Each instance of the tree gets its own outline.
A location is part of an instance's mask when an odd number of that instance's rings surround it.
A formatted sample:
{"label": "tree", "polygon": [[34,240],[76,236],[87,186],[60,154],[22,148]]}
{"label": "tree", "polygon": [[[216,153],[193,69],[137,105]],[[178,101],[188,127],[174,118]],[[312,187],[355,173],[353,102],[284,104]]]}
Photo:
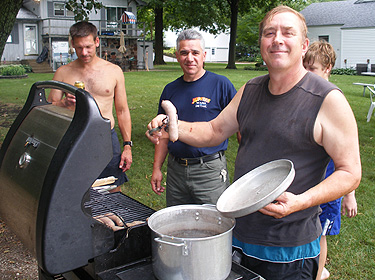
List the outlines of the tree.
{"label": "tree", "polygon": [[[226,0],[229,2],[231,9],[230,40],[229,52],[228,59],[227,69],[236,69],[235,62],[237,32],[238,14],[246,15],[244,14],[250,15],[250,22],[245,26],[254,32],[254,19],[256,22],[256,28],[259,23],[266,13],[269,10],[281,4],[290,6],[298,11],[301,10],[315,0],[309,1],[311,0]],[[250,37],[254,40],[254,35]],[[256,29],[256,33],[258,36],[257,28]],[[244,29],[244,25],[240,27]]]}
{"label": "tree", "polygon": [[159,65],[166,64],[163,58],[163,8],[162,3],[157,3],[154,10],[155,14],[155,55],[154,64]]}
{"label": "tree", "polygon": [[2,3],[2,7],[0,11],[0,23],[2,27],[1,31],[0,32],[0,57],[2,56],[7,40],[13,28],[16,18],[17,14],[20,9],[22,5],[23,0],[3,0]]}
{"label": "tree", "polygon": [[238,16],[239,4],[239,0],[228,0],[229,3],[231,8],[231,16],[230,31],[231,29],[230,36],[229,50],[228,57],[228,63],[226,67],[228,69],[236,69],[235,60],[236,45],[237,31]]}
{"label": "tree", "polygon": [[141,29],[143,27],[145,31],[145,36],[146,40],[154,41],[154,36],[155,16],[154,9],[151,8],[147,6],[141,8],[137,10],[137,18],[139,26]]}
{"label": "tree", "polygon": [[84,20],[88,21],[90,12],[93,10],[96,12],[105,6],[102,3],[95,0],[69,0],[66,4],[65,6],[68,10],[73,11],[74,15],[75,22]]}
{"label": "tree", "polygon": [[[155,39],[154,50],[155,54],[154,65],[160,65],[165,64],[163,57],[163,40],[164,18],[164,6],[167,5],[168,0],[145,0],[147,5],[138,10],[138,19],[145,25],[144,27],[150,30],[150,36],[152,41],[153,35],[153,27],[155,31]],[[150,21],[150,16],[154,16],[154,26]]]}
{"label": "tree", "polygon": [[[155,57],[154,64],[165,64],[163,57],[163,30],[170,28],[175,31],[186,28],[195,27],[199,27],[201,30],[216,34],[227,31],[230,25],[230,39],[227,69],[236,69],[235,62],[236,47],[238,20],[238,15],[241,15],[258,10],[262,11],[262,18],[268,10],[277,5],[282,4],[286,4],[299,10],[306,6],[313,1],[321,1],[319,0],[229,0],[225,1],[219,0],[187,0],[183,1],[177,0],[145,0],[149,4],[141,10],[148,10],[150,16],[150,9],[154,12],[155,20]],[[255,14],[259,17],[259,12]]]}
{"label": "tree", "polygon": [[228,10],[227,2],[223,1],[201,0],[197,2],[192,0],[183,1],[175,0],[145,0],[148,2],[148,6],[142,8],[138,18],[142,21],[147,21],[147,11],[149,16],[153,12],[155,16],[155,46],[155,57],[154,64],[165,64],[163,57],[163,30],[170,28],[176,31],[182,29],[193,27],[198,27],[204,31],[208,31],[213,34],[217,34],[222,31],[225,31],[229,22],[227,18],[222,16],[221,10]]}

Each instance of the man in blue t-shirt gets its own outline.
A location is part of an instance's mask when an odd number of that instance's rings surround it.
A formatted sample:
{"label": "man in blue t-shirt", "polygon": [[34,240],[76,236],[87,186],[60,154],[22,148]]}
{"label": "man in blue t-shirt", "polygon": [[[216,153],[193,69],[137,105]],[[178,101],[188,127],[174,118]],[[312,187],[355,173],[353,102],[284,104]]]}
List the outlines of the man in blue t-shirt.
{"label": "man in blue t-shirt", "polygon": [[[215,204],[220,195],[230,185],[224,152],[227,148],[228,143],[227,139],[215,147],[197,148],[178,141],[174,142],[164,139],[155,147],[153,170],[151,182],[152,188],[155,193],[159,195],[166,189],[161,184],[163,177],[161,169],[167,155],[169,152],[166,185],[167,190],[166,194],[167,206],[183,204]],[[176,107],[179,120],[194,122],[199,121],[209,121],[215,118],[229,103],[236,94],[236,90],[231,82],[225,77],[204,70],[204,63],[206,55],[203,36],[198,32],[190,29],[180,33],[177,39],[177,49],[176,53],[177,59],[183,71],[183,76],[168,84],[164,89],[160,99],[158,114],[165,113],[160,104],[162,100],[170,100]]]}

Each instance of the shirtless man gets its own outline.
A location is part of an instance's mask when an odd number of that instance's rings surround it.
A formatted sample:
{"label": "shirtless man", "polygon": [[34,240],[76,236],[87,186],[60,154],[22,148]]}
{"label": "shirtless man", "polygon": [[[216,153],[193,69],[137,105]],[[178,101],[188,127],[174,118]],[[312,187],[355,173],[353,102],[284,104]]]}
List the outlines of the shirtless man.
{"label": "shirtless man", "polygon": [[[69,64],[59,67],[55,73],[53,80],[64,82],[72,85],[77,81],[83,81],[85,85],[85,89],[91,94],[97,103],[103,117],[111,120],[111,130],[113,146],[113,159],[98,178],[104,178],[110,176],[118,178],[115,183],[118,187],[112,191],[120,191],[120,186],[128,180],[126,176],[125,171],[129,170],[132,162],[131,143],[131,119],[126,96],[124,75],[121,68],[96,56],[96,49],[99,45],[99,39],[97,36],[97,28],[91,23],[82,21],[78,22],[71,26],[70,30],[70,34],[72,38],[72,44],[75,49],[78,58]],[[52,89],[48,98],[49,101],[58,106],[65,107],[74,110],[76,100],[74,95],[68,94],[56,89]],[[115,120],[112,112],[113,108],[113,101],[114,101],[119,128],[123,139],[124,149],[122,153],[116,133],[114,129],[115,124]]]}

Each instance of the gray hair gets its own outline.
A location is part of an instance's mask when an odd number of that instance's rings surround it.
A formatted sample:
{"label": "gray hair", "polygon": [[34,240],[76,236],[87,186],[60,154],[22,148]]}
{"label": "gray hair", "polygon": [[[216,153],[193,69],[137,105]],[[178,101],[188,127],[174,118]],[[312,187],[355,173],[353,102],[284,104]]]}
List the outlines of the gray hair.
{"label": "gray hair", "polygon": [[200,40],[200,44],[203,52],[204,50],[205,52],[205,42],[203,36],[197,31],[192,29],[188,29],[183,31],[178,35],[177,41],[176,39],[177,51],[178,51],[180,47],[180,41],[187,40]]}

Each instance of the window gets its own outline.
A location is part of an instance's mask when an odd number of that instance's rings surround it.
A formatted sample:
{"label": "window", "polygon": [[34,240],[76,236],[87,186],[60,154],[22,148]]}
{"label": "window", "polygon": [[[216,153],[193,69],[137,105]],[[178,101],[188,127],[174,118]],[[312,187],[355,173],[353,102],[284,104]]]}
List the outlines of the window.
{"label": "window", "polygon": [[74,17],[74,12],[72,11],[67,10],[65,7],[65,3],[61,2],[54,2],[53,5],[53,15],[56,16],[61,16]]}
{"label": "window", "polygon": [[107,27],[110,28],[116,28],[118,25],[118,23],[121,19],[121,15],[124,14],[122,13],[128,9],[121,7],[107,7]]}
{"label": "window", "polygon": [[57,16],[64,16],[65,14],[65,4],[63,3],[54,3],[54,15]]}
{"label": "window", "polygon": [[329,43],[329,36],[327,35],[323,35],[325,36],[320,36],[318,37],[319,41],[327,41],[325,42]]}

